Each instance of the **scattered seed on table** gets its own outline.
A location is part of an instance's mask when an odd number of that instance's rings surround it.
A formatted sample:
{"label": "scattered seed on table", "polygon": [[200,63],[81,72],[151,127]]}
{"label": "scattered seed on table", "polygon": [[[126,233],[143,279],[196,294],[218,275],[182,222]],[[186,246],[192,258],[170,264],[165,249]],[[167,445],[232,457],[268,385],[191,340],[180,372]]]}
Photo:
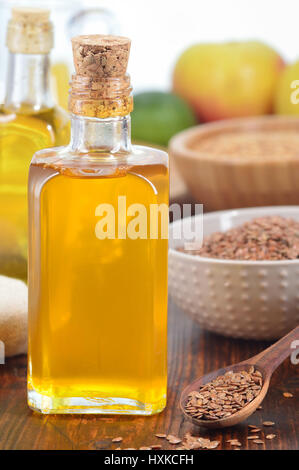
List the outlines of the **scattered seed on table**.
{"label": "scattered seed on table", "polygon": [[217,447],[218,447],[218,446],[220,442],[218,441],[210,441],[210,443],[207,448],[209,449],[213,449]]}
{"label": "scattered seed on table", "polygon": [[186,450],[210,449],[215,449],[220,443],[220,441],[211,441],[210,439],[206,438],[199,437],[193,436],[188,432],[187,432],[184,437],[183,448]]}
{"label": "scattered seed on table", "polygon": [[248,436],[247,438],[248,440],[257,439],[259,438],[259,435],[251,435],[253,436]]}
{"label": "scattered seed on table", "polygon": [[216,448],[219,444],[221,442],[217,441],[209,441],[211,440],[207,438],[203,438],[199,437],[198,439],[199,445],[200,443],[201,448],[206,449],[212,449]]}
{"label": "scattered seed on table", "polygon": [[116,437],[112,439],[112,442],[115,443],[121,442],[123,439],[122,437]]}
{"label": "scattered seed on table", "polygon": [[271,426],[275,425],[275,423],[271,421],[264,421],[263,424],[265,426]]}
{"label": "scattered seed on table", "polygon": [[171,436],[171,437],[167,439],[170,444],[174,445],[178,444],[182,442],[181,439],[178,438],[174,436]]}
{"label": "scattered seed on table", "polygon": [[172,440],[177,438],[177,437],[173,435],[170,434],[166,436],[166,440],[169,440],[167,441]]}
{"label": "scattered seed on table", "polygon": [[275,438],[277,436],[274,434],[268,434],[267,436],[266,434],[266,439],[270,439],[271,440]]}
{"label": "scattered seed on table", "polygon": [[284,397],[288,398],[292,398],[293,396],[293,394],[288,392],[284,392],[283,395]]}
{"label": "scattered seed on table", "polygon": [[260,440],[261,439],[259,439],[253,440],[254,443],[259,444],[264,444],[264,441]]}
{"label": "scattered seed on table", "polygon": [[161,434],[163,433],[159,434],[155,434],[156,437],[161,438],[166,438],[166,434]]}
{"label": "scattered seed on table", "polygon": [[239,447],[243,445],[236,439],[232,439],[231,441],[230,439],[230,444],[233,446],[237,446]]}

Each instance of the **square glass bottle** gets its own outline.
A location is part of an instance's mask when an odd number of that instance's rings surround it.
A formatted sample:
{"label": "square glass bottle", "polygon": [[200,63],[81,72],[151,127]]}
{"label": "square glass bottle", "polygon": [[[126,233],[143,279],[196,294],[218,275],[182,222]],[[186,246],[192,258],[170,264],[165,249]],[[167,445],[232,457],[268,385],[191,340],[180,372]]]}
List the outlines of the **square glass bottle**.
{"label": "square glass bottle", "polygon": [[127,38],[94,35],[76,37],[72,40],[76,73],[72,78],[69,104],[71,115],[71,143],[66,147],[36,152],[31,164],[29,178],[29,342],[28,369],[28,403],[32,409],[45,413],[101,413],[149,415],[163,410],[166,403],[167,361],[167,293],[168,155],[163,151],[141,146],[130,146],[130,113],[132,106],[130,79],[126,72],[131,42]]}

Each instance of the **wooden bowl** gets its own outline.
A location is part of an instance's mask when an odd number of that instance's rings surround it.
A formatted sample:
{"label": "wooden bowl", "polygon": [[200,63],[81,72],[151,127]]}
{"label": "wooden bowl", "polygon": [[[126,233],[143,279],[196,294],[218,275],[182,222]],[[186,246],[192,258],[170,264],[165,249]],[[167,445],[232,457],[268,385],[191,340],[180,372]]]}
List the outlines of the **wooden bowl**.
{"label": "wooden bowl", "polygon": [[200,125],[182,132],[171,138],[169,149],[179,171],[196,202],[203,203],[205,210],[216,210],[245,207],[299,204],[299,118],[293,117],[271,116],[236,119]]}

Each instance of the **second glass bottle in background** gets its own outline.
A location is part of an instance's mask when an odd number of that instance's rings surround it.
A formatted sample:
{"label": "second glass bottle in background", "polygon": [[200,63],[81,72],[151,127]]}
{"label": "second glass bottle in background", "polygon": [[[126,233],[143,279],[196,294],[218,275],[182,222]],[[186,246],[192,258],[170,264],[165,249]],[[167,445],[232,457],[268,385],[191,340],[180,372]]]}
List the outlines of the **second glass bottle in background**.
{"label": "second glass bottle in background", "polygon": [[49,20],[49,11],[36,9],[17,8],[12,10],[12,16],[7,29],[7,46],[9,50],[9,56],[5,97],[4,105],[0,109],[0,274],[27,279],[27,186],[29,165],[33,155],[38,150],[48,147],[66,144],[69,139],[69,118],[66,112],[54,106],[50,92],[50,63],[49,54],[53,44],[52,24]]}

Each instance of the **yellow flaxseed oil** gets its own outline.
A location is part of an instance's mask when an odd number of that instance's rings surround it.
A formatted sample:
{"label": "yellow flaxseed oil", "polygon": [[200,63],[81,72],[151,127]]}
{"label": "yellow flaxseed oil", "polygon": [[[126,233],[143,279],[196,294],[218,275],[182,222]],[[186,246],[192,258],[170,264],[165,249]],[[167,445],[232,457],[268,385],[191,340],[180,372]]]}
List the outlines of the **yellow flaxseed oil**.
{"label": "yellow flaxseed oil", "polygon": [[24,107],[16,113],[12,113],[2,108],[0,112],[0,273],[6,275],[23,279],[27,279],[27,188],[29,165],[34,153],[38,150],[56,145],[65,144],[69,139],[69,119],[65,113],[56,108],[48,109],[37,112]]}
{"label": "yellow flaxseed oil", "polygon": [[54,106],[50,91],[50,65],[49,54],[53,44],[53,33],[48,10],[14,7],[7,28],[6,43],[9,52],[4,104],[0,108],[0,274],[16,277],[26,280],[27,276],[27,189],[29,165],[35,152],[45,148],[67,144],[69,140],[69,118],[65,111]]}
{"label": "yellow flaxseed oil", "polygon": [[[98,239],[97,234],[97,224],[101,218],[96,215],[99,204],[104,202],[114,207],[116,231],[119,224],[119,195],[125,195],[128,215],[133,204],[142,202],[149,215],[150,205],[168,204],[168,168],[163,164],[148,164],[123,167],[117,171],[105,169],[105,176],[94,177],[92,170],[84,171],[83,162],[80,169],[60,166],[50,167],[33,163],[30,170],[30,223],[32,259],[29,272],[30,288],[29,349],[29,404],[46,412],[95,412],[96,406],[103,412],[151,414],[164,409],[166,398],[167,246],[167,239],[161,237],[162,219],[160,220],[156,239],[150,239],[150,221],[148,216],[146,239]],[[129,214],[126,219],[126,228],[133,219]],[[30,402],[30,390],[33,397]]]}
{"label": "yellow flaxseed oil", "polygon": [[39,151],[34,155],[29,171],[29,264],[28,403],[31,408],[43,413],[99,413],[148,415],[162,411],[166,405],[167,381],[167,301],[168,156],[164,151],[141,146],[130,146],[130,114],[133,105],[132,90],[129,77],[126,72],[130,46],[129,38],[95,35],[72,38],[76,74],[72,78],[69,103],[71,114],[71,137],[69,146]]}

